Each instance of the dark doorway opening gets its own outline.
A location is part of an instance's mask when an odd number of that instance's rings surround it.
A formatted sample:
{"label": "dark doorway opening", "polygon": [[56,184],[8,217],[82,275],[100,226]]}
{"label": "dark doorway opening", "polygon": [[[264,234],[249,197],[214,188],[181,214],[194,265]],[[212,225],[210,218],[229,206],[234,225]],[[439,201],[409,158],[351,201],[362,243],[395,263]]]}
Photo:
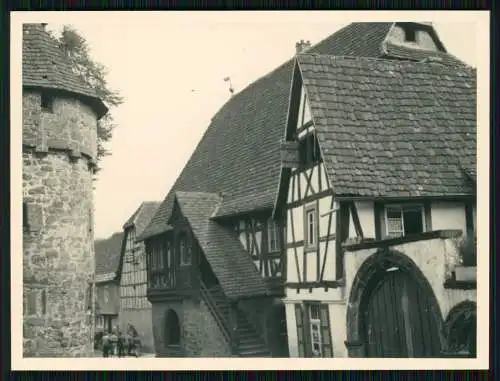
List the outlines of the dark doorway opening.
{"label": "dark doorway opening", "polygon": [[171,310],[167,311],[165,326],[165,340],[166,346],[180,346],[181,335],[180,328],[180,324],[179,319],[175,311]]}

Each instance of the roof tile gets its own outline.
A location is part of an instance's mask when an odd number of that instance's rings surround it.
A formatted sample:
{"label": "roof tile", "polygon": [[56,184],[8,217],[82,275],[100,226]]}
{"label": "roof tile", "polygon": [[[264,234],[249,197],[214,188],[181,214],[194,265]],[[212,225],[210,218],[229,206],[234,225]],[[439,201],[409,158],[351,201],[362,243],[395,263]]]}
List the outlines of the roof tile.
{"label": "roof tile", "polygon": [[[310,106],[329,177],[337,194],[346,195],[389,197],[433,196],[471,194],[476,192],[466,180],[462,168],[476,168],[476,72],[467,66],[446,66],[441,64],[361,58],[351,58],[302,54],[297,57],[306,91],[310,97]],[[332,92],[336,94],[334,103],[328,100]]]}
{"label": "roof tile", "polygon": [[95,109],[99,117],[103,116],[107,112],[107,108],[93,89],[86,85],[82,79],[72,71],[72,65],[58,45],[57,41],[45,30],[42,24],[23,24],[22,72],[23,80],[23,86],[38,87],[51,89],[69,92],[86,98]]}
{"label": "roof tile", "polygon": [[[230,99],[213,118],[207,130],[184,168],[148,226],[139,239],[145,239],[171,229],[167,222],[172,210],[175,191],[198,191],[223,194],[223,200],[214,217],[228,216],[255,210],[272,209],[278,188],[280,175],[280,142],[283,137],[287,114],[294,59],[291,59],[270,73],[256,81]],[[338,31],[312,47],[307,52],[339,56],[381,57],[385,53],[381,46],[394,23],[388,22],[381,23],[352,23]],[[366,79],[371,81],[359,87],[350,81],[339,82],[336,93],[325,87],[322,95],[328,94],[328,101],[334,103],[338,97],[345,99],[349,96],[353,101],[357,99],[357,94],[352,93],[353,87],[362,92],[367,85],[379,100],[392,94],[384,94],[384,82],[388,77],[373,76]],[[359,116],[360,111],[348,102],[343,110],[336,110],[346,123],[354,123],[359,119],[379,118],[378,112]],[[314,68],[322,75],[332,75],[319,67]],[[392,106],[381,101],[381,105],[391,112]],[[422,59],[421,55],[412,58],[407,51],[407,59]],[[324,117],[322,110],[317,109],[317,117]],[[348,71],[356,72],[355,68],[343,68]],[[395,84],[399,79],[395,75],[392,80]],[[320,81],[324,79],[319,77],[310,80]],[[328,67],[328,59],[323,62]],[[403,91],[415,91],[408,88]],[[423,87],[420,82],[417,88]]]}
{"label": "roof tile", "polygon": [[175,192],[175,198],[183,215],[187,220],[205,256],[221,285],[227,297],[232,298],[239,298],[249,296],[267,295],[269,291],[264,279],[261,277],[249,255],[244,249],[234,231],[220,225],[209,218],[223,200],[216,194],[197,192]]}

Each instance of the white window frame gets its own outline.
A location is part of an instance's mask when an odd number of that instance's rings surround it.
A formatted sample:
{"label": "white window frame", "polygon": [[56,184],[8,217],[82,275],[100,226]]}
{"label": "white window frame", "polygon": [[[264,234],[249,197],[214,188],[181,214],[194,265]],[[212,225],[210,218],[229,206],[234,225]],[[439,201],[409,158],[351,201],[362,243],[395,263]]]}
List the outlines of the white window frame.
{"label": "white window frame", "polygon": [[[304,247],[307,249],[313,249],[317,248],[319,235],[318,230],[318,212],[317,205],[315,202],[314,204],[304,205],[304,220],[305,218],[304,225]],[[311,232],[311,223],[310,216],[312,216],[312,235]]]}
{"label": "white window frame", "polygon": [[[384,208],[385,235],[390,238],[394,238],[406,236],[404,231],[405,227],[404,222],[404,211],[410,209],[420,209],[422,216],[422,232],[426,232],[427,230],[425,214],[425,209],[424,205],[420,204],[387,204]],[[389,228],[389,224],[388,211],[392,209],[400,209],[401,226],[402,230],[400,235],[392,235]]]}
{"label": "white window frame", "polygon": [[[269,252],[275,252],[280,250],[279,228],[277,223],[273,219],[269,219],[268,222],[268,230],[267,228],[268,236],[268,248]],[[271,238],[272,236],[274,239],[274,246],[273,246]]]}
{"label": "white window frame", "polygon": [[[321,325],[320,306],[316,304],[308,305],[309,328],[311,341],[310,344],[311,345],[310,349],[313,356],[319,358],[323,357],[323,343],[321,331]],[[317,344],[319,348],[319,352],[315,353],[314,344]],[[317,310],[317,317],[313,317],[313,308]],[[315,328],[317,331],[317,340],[314,339],[314,333]]]}

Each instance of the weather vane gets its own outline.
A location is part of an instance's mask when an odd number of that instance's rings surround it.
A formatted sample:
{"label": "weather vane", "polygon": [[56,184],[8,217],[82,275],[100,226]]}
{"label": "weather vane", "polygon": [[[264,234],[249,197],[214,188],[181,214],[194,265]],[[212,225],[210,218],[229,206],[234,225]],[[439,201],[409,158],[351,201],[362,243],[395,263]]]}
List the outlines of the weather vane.
{"label": "weather vane", "polygon": [[229,82],[229,90],[231,94],[232,96],[234,92],[234,89],[232,85],[230,77],[225,77],[224,80],[225,82]]}

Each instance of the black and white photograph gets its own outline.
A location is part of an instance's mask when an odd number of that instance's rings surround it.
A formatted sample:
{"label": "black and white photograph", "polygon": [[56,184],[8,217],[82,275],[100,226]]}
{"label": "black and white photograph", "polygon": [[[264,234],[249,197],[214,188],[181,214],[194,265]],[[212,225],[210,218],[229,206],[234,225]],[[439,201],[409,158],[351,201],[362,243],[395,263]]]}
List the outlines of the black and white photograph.
{"label": "black and white photograph", "polygon": [[19,223],[12,237],[12,367],[40,369],[206,369],[211,368],[299,369],[414,368],[480,368],[488,365],[489,189],[489,17],[487,12],[343,12],[339,11],[227,12],[13,12],[11,25],[12,151],[12,210]]}

